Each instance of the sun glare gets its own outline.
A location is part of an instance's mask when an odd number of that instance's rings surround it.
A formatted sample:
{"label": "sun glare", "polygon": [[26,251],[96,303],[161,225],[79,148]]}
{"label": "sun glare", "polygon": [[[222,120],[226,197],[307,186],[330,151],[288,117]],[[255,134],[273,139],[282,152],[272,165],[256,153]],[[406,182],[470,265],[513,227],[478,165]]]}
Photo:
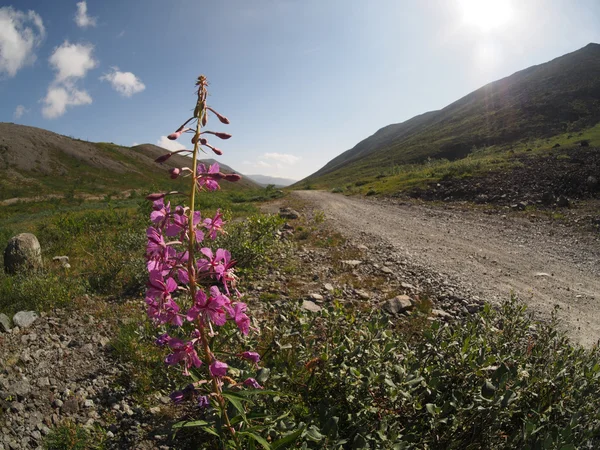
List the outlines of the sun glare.
{"label": "sun glare", "polygon": [[513,9],[509,0],[459,0],[459,4],[461,9],[463,20],[465,24],[477,28],[483,32],[489,32],[501,28],[509,23],[513,16]]}

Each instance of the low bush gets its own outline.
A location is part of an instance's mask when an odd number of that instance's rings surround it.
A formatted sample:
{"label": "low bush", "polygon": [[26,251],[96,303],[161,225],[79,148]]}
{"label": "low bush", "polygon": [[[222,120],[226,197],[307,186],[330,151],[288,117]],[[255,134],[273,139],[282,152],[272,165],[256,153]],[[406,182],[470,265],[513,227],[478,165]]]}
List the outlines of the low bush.
{"label": "low bush", "polygon": [[556,448],[597,448],[600,444],[600,413],[596,407],[600,392],[600,367],[597,348],[588,350],[572,345],[557,328],[556,319],[546,324],[534,323],[520,302],[510,300],[497,309],[488,307],[463,323],[445,324],[423,322],[420,338],[405,339],[401,327],[380,311],[360,312],[335,303],[317,314],[304,311],[294,302],[275,301],[268,306],[270,313],[261,324],[262,334],[253,344],[260,350],[264,367],[270,368],[270,377],[266,385],[281,395],[256,400],[248,414],[288,415],[272,425],[274,435],[301,429],[305,448],[353,448],[390,449],[417,448],[480,449],[518,448],[529,449]]}
{"label": "low bush", "polygon": [[272,260],[273,256],[280,253],[285,250],[286,245],[279,237],[277,233],[286,221],[275,215],[254,214],[243,221],[231,224],[226,228],[227,233],[218,238],[214,246],[228,249],[234,257],[237,262],[237,268],[248,270],[255,269],[260,265],[268,264]]}

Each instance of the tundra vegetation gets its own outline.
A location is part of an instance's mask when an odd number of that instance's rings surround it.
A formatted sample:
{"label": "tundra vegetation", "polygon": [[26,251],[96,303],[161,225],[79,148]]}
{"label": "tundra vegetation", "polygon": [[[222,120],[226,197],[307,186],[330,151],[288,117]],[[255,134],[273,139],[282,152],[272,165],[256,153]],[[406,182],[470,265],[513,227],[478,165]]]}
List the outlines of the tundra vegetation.
{"label": "tundra vegetation", "polygon": [[[150,195],[153,203],[140,198],[81,202],[72,198],[6,206],[1,220],[0,239],[3,244],[17,231],[32,231],[39,237],[46,260],[57,254],[71,255],[71,270],[46,264],[45,272],[27,276],[0,275],[0,310],[77,308],[77,298],[87,295],[99,302],[114,301],[115,315],[127,314],[135,320],[122,323],[111,344],[115,360],[129,364],[123,382],[135,382],[142,405],[156,392],[170,392],[175,406],[171,415],[162,417],[172,426],[174,446],[181,448],[300,448],[363,449],[448,448],[465,449],[494,448],[555,449],[596,448],[600,445],[600,365],[597,346],[587,350],[570,342],[558,329],[555,319],[545,323],[534,322],[521,302],[511,298],[498,307],[489,306],[461,321],[445,323],[427,319],[432,307],[424,300],[407,321],[401,321],[377,308],[338,301],[328,302],[317,312],[302,308],[302,296],[292,288],[285,301],[275,292],[262,293],[246,306],[236,294],[278,269],[291,277],[307,277],[311,272],[294,257],[298,245],[329,249],[334,257],[343,237],[329,229],[322,213],[292,221],[297,233],[286,241],[278,235],[283,223],[279,217],[259,214],[254,203],[277,195],[273,190],[197,192],[199,188],[211,191],[224,176],[217,167],[190,168],[190,193],[187,206],[173,207],[163,195]],[[106,444],[102,430],[88,431],[70,422],[56,428],[47,438],[46,448],[101,448]],[[204,83],[200,78],[194,121],[194,154],[204,144],[200,132],[207,109]],[[146,308],[151,320],[141,318]],[[187,170],[172,173],[182,177]]]}

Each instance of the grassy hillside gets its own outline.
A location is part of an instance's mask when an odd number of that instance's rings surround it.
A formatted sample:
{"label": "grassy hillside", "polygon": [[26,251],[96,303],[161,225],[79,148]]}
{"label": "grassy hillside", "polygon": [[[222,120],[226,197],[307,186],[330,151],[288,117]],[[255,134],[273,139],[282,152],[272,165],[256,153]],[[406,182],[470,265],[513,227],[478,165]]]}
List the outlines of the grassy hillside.
{"label": "grassy hillside", "polygon": [[459,160],[478,151],[486,156],[499,155],[501,164],[506,163],[501,155],[505,152],[530,148],[535,145],[540,148],[553,140],[563,140],[575,145],[585,138],[595,138],[597,132],[593,127],[600,122],[600,49],[600,44],[590,44],[584,48],[540,65],[531,67],[485,86],[442,109],[417,116],[401,124],[389,125],[332,160],[320,170],[298,183],[297,187],[313,186],[335,188],[349,183],[376,177],[394,167],[400,168],[422,164],[432,160]]}
{"label": "grassy hillside", "polygon": [[[166,189],[177,188],[180,184],[180,180],[171,181],[165,171],[172,167],[190,166],[191,161],[188,157],[173,156],[164,164],[155,164],[154,159],[168,151],[150,144],[139,145],[131,148],[119,146],[112,143],[93,143],[62,136],[43,129],[0,122],[0,200],[25,197],[56,195],[61,196],[82,194],[99,196],[114,195],[126,190],[159,188]],[[260,187],[251,181],[244,179],[237,183],[223,183],[223,189],[241,190]],[[224,166],[222,170],[232,172],[233,169]]]}

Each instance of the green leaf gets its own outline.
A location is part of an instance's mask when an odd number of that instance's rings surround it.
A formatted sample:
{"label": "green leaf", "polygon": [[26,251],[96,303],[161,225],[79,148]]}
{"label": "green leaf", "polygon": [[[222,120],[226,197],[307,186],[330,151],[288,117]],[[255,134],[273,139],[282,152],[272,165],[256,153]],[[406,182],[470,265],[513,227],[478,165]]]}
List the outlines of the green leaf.
{"label": "green leaf", "polygon": [[222,393],[223,397],[225,397],[235,408],[240,414],[245,422],[247,422],[246,417],[246,413],[244,408],[239,398],[235,396],[230,393]]}
{"label": "green leaf", "polygon": [[176,423],[171,427],[174,429],[189,428],[196,427],[200,427],[204,426],[209,425],[209,423],[203,420],[198,420],[194,421],[183,421]]}
{"label": "green leaf", "polygon": [[314,425],[313,425],[307,430],[306,435],[306,437],[314,442],[320,442],[324,437],[320,432],[318,428]]}
{"label": "green leaf", "polygon": [[436,408],[435,404],[429,403],[427,405],[426,403],[426,408],[429,413],[430,414],[435,417],[437,414]]}
{"label": "green leaf", "polygon": [[274,450],[284,449],[290,445],[295,443],[304,430],[304,426],[294,432],[289,434],[282,438],[274,442],[271,447]]}
{"label": "green leaf", "polygon": [[272,447],[270,445],[264,438],[260,436],[250,432],[239,432],[236,434],[240,435],[244,435],[249,437],[255,441],[262,445],[263,448],[267,450],[271,450]]}

